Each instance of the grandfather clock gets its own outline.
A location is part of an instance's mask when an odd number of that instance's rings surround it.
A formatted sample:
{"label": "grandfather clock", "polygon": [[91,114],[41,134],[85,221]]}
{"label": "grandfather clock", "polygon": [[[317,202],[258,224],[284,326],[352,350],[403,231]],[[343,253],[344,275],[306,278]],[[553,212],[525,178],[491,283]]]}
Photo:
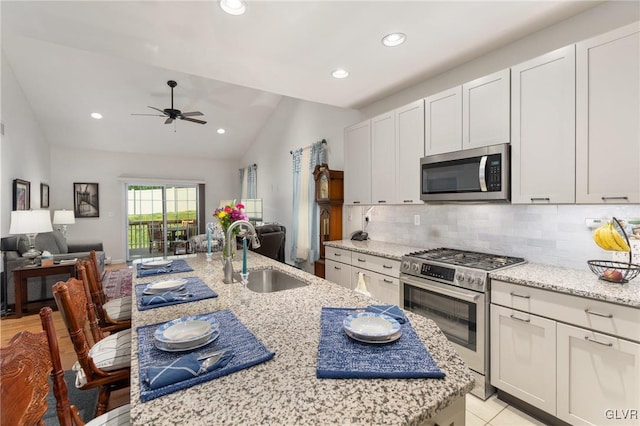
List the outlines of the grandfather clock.
{"label": "grandfather clock", "polygon": [[334,170],[330,170],[327,164],[316,165],[313,173],[315,182],[315,199],[319,206],[320,213],[319,217],[320,257],[314,264],[315,275],[322,278],[325,278],[325,252],[324,241],[338,240],[342,239],[342,207],[344,199],[343,184],[343,171]]}

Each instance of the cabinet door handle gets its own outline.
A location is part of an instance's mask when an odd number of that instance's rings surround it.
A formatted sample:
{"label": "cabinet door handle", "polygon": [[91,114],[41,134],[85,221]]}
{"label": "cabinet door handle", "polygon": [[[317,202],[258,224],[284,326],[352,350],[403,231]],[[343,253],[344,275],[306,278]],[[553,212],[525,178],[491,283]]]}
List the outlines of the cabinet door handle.
{"label": "cabinet door handle", "polygon": [[378,203],[386,203],[386,200],[378,200]]}
{"label": "cabinet door handle", "polygon": [[390,283],[390,284],[394,282],[391,280],[389,280],[385,278],[383,278],[383,281],[386,283]]}
{"label": "cabinet door handle", "polygon": [[357,258],[357,261],[360,262],[366,262],[366,260],[365,259]]}
{"label": "cabinet door handle", "polygon": [[353,201],[354,204],[360,204],[360,201]]}
{"label": "cabinet door handle", "polygon": [[599,344],[604,346],[611,347],[614,345],[610,342],[608,343],[601,342],[595,339],[590,338],[589,336],[586,336],[584,337],[586,341]]}
{"label": "cabinet door handle", "polygon": [[512,292],[509,294],[514,297],[517,297],[526,299],[530,299],[530,296],[528,295],[522,295]]}
{"label": "cabinet door handle", "polygon": [[339,253],[334,253],[334,256],[340,257],[342,255]]}
{"label": "cabinet door handle", "polygon": [[611,314],[605,314],[593,311],[592,311],[588,308],[584,311],[588,314],[594,315],[607,318],[613,318],[613,315]]}
{"label": "cabinet door handle", "polygon": [[550,198],[546,197],[540,197],[536,198],[531,198],[532,203],[533,202],[538,201],[550,201]]}
{"label": "cabinet door handle", "polygon": [[384,265],[383,263],[383,268],[388,269],[392,269],[392,266]]}
{"label": "cabinet door handle", "polygon": [[510,318],[511,318],[518,321],[529,323],[530,321],[530,319],[525,319],[519,318],[513,314],[510,314]]}
{"label": "cabinet door handle", "polygon": [[628,198],[627,196],[623,196],[609,197],[604,196],[600,198],[604,201],[613,200],[628,200]]}
{"label": "cabinet door handle", "polygon": [[341,268],[336,266],[334,266],[334,269],[339,270],[341,270]]}
{"label": "cabinet door handle", "polygon": [[414,201],[412,200],[403,200],[404,203],[411,203]]}

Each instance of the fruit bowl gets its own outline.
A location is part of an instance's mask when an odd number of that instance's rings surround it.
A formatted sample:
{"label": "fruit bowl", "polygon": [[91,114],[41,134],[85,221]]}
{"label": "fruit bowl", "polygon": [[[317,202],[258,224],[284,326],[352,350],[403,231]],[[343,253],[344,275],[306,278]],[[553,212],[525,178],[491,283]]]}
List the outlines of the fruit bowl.
{"label": "fruit bowl", "polygon": [[598,276],[602,280],[617,283],[625,283],[637,277],[640,272],[640,265],[615,261],[593,260],[589,260],[588,264],[592,272]]}

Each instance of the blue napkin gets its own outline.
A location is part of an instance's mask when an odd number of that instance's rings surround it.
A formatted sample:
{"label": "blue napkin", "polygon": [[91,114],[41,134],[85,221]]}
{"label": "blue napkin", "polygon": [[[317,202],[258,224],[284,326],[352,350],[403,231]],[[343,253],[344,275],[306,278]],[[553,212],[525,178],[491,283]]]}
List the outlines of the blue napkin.
{"label": "blue napkin", "polygon": [[407,321],[407,319],[402,310],[396,305],[371,305],[366,307],[366,311],[376,313],[384,314],[389,316],[395,319],[398,323],[403,324]]}
{"label": "blue napkin", "polygon": [[234,356],[233,351],[229,350],[214,364],[206,368],[202,368],[202,362],[197,359],[198,355],[194,353],[178,358],[170,363],[159,366],[146,367],[144,380],[150,389],[155,389],[183,381],[214,370],[225,367]]}
{"label": "blue napkin", "polygon": [[138,277],[141,278],[155,275],[168,273],[171,272],[171,267],[166,267],[168,268],[156,268],[144,269],[140,268],[138,271]]}
{"label": "blue napkin", "polygon": [[161,294],[151,295],[146,295],[142,296],[141,301],[141,305],[145,306],[163,303],[167,303],[172,302],[177,300],[181,300],[188,295],[184,295],[178,296],[175,292],[169,291]]}

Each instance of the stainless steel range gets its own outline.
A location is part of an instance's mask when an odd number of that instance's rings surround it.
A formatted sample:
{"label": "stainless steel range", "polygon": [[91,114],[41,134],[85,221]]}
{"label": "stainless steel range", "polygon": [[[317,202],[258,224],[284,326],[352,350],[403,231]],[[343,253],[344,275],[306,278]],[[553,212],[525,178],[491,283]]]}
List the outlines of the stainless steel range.
{"label": "stainless steel range", "polygon": [[476,379],[476,385],[471,393],[485,400],[495,391],[489,382],[489,283],[489,272],[525,263],[524,259],[520,258],[453,249],[438,248],[434,249],[410,253],[402,257],[400,281],[400,299],[405,309],[434,320],[456,349],[472,371]]}

